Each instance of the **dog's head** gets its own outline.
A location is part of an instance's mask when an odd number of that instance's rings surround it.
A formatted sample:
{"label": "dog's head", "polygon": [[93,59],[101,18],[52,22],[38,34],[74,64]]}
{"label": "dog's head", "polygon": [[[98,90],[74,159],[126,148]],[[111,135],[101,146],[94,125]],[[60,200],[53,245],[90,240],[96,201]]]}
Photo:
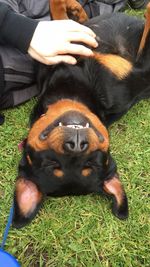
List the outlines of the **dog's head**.
{"label": "dog's head", "polygon": [[109,143],[108,132],[97,116],[92,113],[87,107],[75,101],[69,100],[61,100],[56,103],[49,106],[47,112],[34,123],[29,133],[25,147],[23,157],[20,163],[19,170],[19,175],[16,183],[15,196],[15,209],[14,224],[19,227],[25,224],[35,216],[45,195],[55,196],[89,194],[93,192],[98,193],[103,189],[108,193],[113,194],[117,200],[117,205],[121,206],[125,195],[116,173],[116,166],[108,151]]}

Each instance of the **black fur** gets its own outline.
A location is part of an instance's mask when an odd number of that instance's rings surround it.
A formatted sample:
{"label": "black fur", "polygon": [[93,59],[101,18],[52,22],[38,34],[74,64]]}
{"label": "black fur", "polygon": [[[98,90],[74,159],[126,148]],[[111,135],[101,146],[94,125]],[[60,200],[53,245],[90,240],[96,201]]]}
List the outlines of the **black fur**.
{"label": "black fur", "polygon": [[[143,30],[144,23],[142,20],[122,14],[115,14],[107,16],[97,17],[88,21],[86,25],[95,31],[99,42],[99,46],[95,51],[108,54],[116,54],[132,62],[133,68],[131,72],[124,78],[120,79],[104,66],[92,58],[78,58],[78,63],[74,66],[63,63],[55,66],[47,66],[41,65],[38,68],[38,84],[41,90],[41,96],[31,116],[31,126],[47,110],[48,105],[58,101],[58,99],[72,99],[80,102],[87,106],[93,113],[97,115],[104,125],[107,127],[122,116],[136,103],[142,99],[150,97],[150,34],[148,34],[145,46],[137,61],[137,53]],[[39,191],[46,195],[55,196],[87,194],[93,192],[97,193],[103,190],[104,181],[109,181],[113,177],[117,177],[117,170],[116,165],[109,152],[96,151],[87,156],[83,155],[73,156],[75,155],[57,155],[53,150],[36,152],[30,146],[26,145],[24,153],[24,159],[28,153],[32,161],[32,166],[26,161],[21,165],[20,163],[19,175],[28,179],[35,183]],[[127,198],[123,189],[122,203],[119,208],[115,198],[113,206],[113,213],[120,218],[126,218],[128,215],[128,209]],[[17,207],[14,220],[14,225],[18,227],[23,225],[22,220],[25,224],[33,218],[37,211],[37,208],[29,215],[27,219],[21,216]],[[65,175],[62,181],[53,177],[52,171],[54,166],[59,163],[63,168]],[[83,166],[92,166],[93,171],[91,176],[85,178],[81,177],[80,171]],[[49,161],[53,158],[53,162]]]}
{"label": "black fur", "polygon": [[133,70],[126,78],[119,80],[108,70],[103,65],[98,63],[95,59],[89,58],[79,58],[78,63],[74,66],[66,64],[61,64],[49,67],[42,65],[40,68],[38,76],[38,83],[42,91],[42,95],[37,106],[36,106],[32,121],[33,122],[46,111],[47,105],[52,103],[59,99],[66,98],[76,99],[85,104],[96,114],[100,117],[104,125],[108,126],[119,118],[125,113],[136,103],[142,99],[150,97],[150,44],[150,34],[148,35],[146,44],[144,49],[138,60],[136,60],[137,53],[143,31],[144,21],[121,13],[108,16],[97,17],[90,20],[85,24],[94,30],[98,37],[99,45],[95,51],[99,52],[119,55],[126,59],[130,60],[133,64]]}

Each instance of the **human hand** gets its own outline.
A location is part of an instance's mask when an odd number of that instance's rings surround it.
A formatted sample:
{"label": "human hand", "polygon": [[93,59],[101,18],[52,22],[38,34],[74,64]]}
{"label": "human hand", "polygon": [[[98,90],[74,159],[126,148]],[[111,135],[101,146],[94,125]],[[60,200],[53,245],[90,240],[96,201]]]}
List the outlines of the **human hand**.
{"label": "human hand", "polygon": [[36,28],[29,46],[28,52],[30,56],[40,62],[48,65],[55,64],[62,62],[72,64],[76,64],[76,59],[72,55],[92,56],[93,54],[92,50],[80,44],[76,44],[79,42],[85,43],[87,45],[93,47],[97,47],[97,43],[95,39],[96,36],[94,32],[89,28],[74,21],[70,20],[56,20],[52,21],[43,21],[39,22]]}

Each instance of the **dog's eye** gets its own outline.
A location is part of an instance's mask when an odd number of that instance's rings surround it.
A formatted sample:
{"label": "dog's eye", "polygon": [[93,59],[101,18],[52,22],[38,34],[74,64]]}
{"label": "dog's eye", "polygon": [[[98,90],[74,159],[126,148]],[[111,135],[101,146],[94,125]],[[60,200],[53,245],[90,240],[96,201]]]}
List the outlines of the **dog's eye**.
{"label": "dog's eye", "polygon": [[94,165],[92,161],[87,161],[84,165],[83,170],[88,170],[88,173],[90,169],[91,171],[91,173],[94,167]]}
{"label": "dog's eye", "polygon": [[85,168],[92,168],[93,164],[91,161],[87,161],[85,164]]}
{"label": "dog's eye", "polygon": [[53,160],[49,160],[47,159],[42,162],[42,167],[47,167],[56,168],[60,168],[60,165],[57,161]]}
{"label": "dog's eye", "polygon": [[52,166],[59,166],[59,163],[57,161],[51,160],[50,159],[49,164]]}
{"label": "dog's eye", "polygon": [[102,164],[101,166],[101,162],[99,162],[92,160],[94,161],[87,161],[85,165],[85,167],[89,167],[93,169],[95,168],[99,168],[97,169],[101,168]]}

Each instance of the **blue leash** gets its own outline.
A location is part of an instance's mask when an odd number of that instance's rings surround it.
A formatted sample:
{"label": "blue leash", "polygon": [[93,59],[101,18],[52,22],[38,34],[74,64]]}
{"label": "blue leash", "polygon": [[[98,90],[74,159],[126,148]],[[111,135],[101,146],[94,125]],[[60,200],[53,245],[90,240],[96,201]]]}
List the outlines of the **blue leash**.
{"label": "blue leash", "polygon": [[10,209],[10,210],[7,223],[5,228],[3,237],[2,242],[0,245],[0,266],[3,267],[9,266],[10,267],[20,267],[20,266],[17,260],[10,254],[5,251],[4,248],[9,231],[12,223],[14,211],[14,203],[13,203],[11,208]]}
{"label": "blue leash", "polygon": [[3,237],[2,242],[0,246],[1,249],[5,249],[4,248],[8,234],[9,230],[11,226],[14,212],[14,203],[13,203],[11,208],[10,209],[9,217],[8,218],[7,225],[6,225]]}

